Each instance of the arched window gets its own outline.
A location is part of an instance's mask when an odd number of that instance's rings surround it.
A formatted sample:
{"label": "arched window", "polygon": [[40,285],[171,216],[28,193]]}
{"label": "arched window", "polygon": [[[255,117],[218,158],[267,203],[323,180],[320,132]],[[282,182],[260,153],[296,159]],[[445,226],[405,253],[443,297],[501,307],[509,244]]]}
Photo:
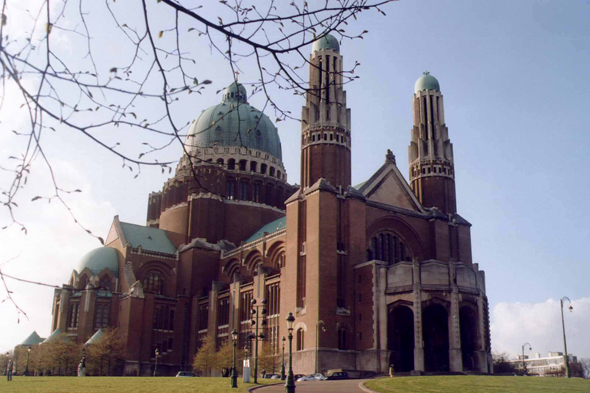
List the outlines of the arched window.
{"label": "arched window", "polygon": [[267,184],[266,191],[266,204],[271,206],[274,204],[273,201],[273,190],[274,186],[271,184]]}
{"label": "arched window", "polygon": [[224,164],[224,162],[223,158],[219,158],[217,161],[217,164],[221,166],[225,165]]}
{"label": "arched window", "polygon": [[226,198],[230,200],[236,199],[235,198],[235,181],[232,179],[227,179],[226,184]]}
{"label": "arched window", "polygon": [[269,175],[273,177],[275,176],[275,169],[274,167],[270,167],[269,171]]}
{"label": "arched window", "polygon": [[245,160],[240,160],[239,165],[239,170],[242,171],[246,171],[247,163],[247,161]]}
{"label": "arched window", "polygon": [[255,161],[251,161],[250,164],[250,171],[252,172],[256,172],[257,170],[257,162]]}
{"label": "arched window", "polygon": [[277,171],[277,178],[280,179],[281,179],[281,171]]}
{"label": "arched window", "polygon": [[246,181],[241,181],[239,184],[239,199],[243,201],[249,200],[248,199],[248,182]]}
{"label": "arched window", "polygon": [[266,174],[267,170],[267,165],[265,164],[261,164],[260,173],[262,174]]}
{"label": "arched window", "polygon": [[107,291],[111,291],[111,279],[107,276],[105,276],[101,279],[100,284],[100,288],[105,290]]}
{"label": "arched window", "polygon": [[304,349],[304,332],[303,328],[299,328],[297,331],[297,350],[299,351]]}
{"label": "arched window", "polygon": [[227,163],[228,167],[228,170],[235,170],[235,159],[229,159]]}
{"label": "arched window", "polygon": [[390,265],[402,261],[411,261],[411,252],[402,239],[396,234],[387,231],[376,234],[372,237],[367,248],[367,260],[369,261],[374,259],[386,262]]}
{"label": "arched window", "polygon": [[164,281],[161,276],[157,271],[150,271],[144,276],[143,283],[144,291],[153,292],[157,294],[163,294],[164,290]]}
{"label": "arched window", "polygon": [[80,278],[80,280],[79,289],[84,290],[85,290],[89,282],[89,278],[85,275]]}

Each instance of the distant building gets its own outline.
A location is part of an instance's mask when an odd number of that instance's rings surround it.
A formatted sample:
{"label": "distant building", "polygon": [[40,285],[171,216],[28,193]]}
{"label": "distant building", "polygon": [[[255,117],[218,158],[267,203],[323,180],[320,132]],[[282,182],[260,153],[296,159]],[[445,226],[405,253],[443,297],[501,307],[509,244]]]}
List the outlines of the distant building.
{"label": "distant building", "polygon": [[[382,166],[367,181],[351,186],[351,114],[344,89],[343,62],[338,41],[330,35],[315,42],[310,59],[310,89],[302,109],[301,152],[301,185],[289,185],[282,160],[282,148],[276,127],[266,115],[248,104],[246,87],[236,83],[229,85],[221,102],[205,110],[188,130],[184,153],[173,175],[160,190],[149,195],[146,226],[122,222],[116,216],[103,247],[89,252],[72,271],[68,283],[55,290],[51,331],[62,332],[81,344],[102,328],[117,327],[126,347],[124,375],[152,375],[156,349],[159,353],[158,370],[163,375],[173,375],[179,370],[188,369],[204,338],[211,335],[219,346],[228,340],[233,329],[239,332],[239,347],[254,353],[247,338],[252,332],[250,304],[266,300],[265,324],[261,325],[272,352],[281,353],[281,337],[287,335],[285,318],[291,311],[295,316],[293,361],[295,373],[342,369],[385,373],[391,363],[400,372],[491,372],[491,352],[488,303],[484,272],[472,261],[471,224],[457,213],[453,148],[445,121],[443,97],[438,80],[426,72],[416,81],[413,97],[413,124],[408,148],[409,180],[402,175],[390,150]],[[371,138],[369,124],[359,131]]]}
{"label": "distant building", "polygon": [[[563,352],[549,352],[547,357],[541,357],[540,353],[535,353],[532,358],[526,355],[524,357],[524,365],[529,375],[547,376],[552,375],[556,375],[562,372],[565,368],[565,358]],[[518,371],[523,369],[523,356],[519,355],[517,360],[510,361]],[[577,358],[578,357],[568,353],[569,364],[578,362]]]}

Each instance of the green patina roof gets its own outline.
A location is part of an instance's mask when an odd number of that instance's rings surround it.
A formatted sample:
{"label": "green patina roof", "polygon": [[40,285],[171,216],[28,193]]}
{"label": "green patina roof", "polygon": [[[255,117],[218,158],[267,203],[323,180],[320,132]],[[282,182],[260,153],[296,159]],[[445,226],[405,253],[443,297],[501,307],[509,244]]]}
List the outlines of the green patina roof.
{"label": "green patina roof", "polygon": [[34,331],[31,335],[26,338],[20,345],[24,346],[35,345],[39,344],[43,342],[43,338],[42,338],[38,335],[36,331]]}
{"label": "green patina roof", "polygon": [[415,92],[426,90],[433,90],[440,91],[439,81],[434,77],[426,70],[421,77],[416,81],[415,86]]}
{"label": "green patina roof", "polygon": [[51,335],[44,340],[43,343],[48,343],[55,340],[62,332],[61,331],[58,327],[57,329],[52,332]]}
{"label": "green patina roof", "polygon": [[89,345],[94,344],[102,337],[103,333],[102,329],[100,329],[83,345]]}
{"label": "green patina roof", "polygon": [[80,273],[87,267],[95,276],[101,272],[106,268],[110,270],[115,274],[117,274],[119,265],[117,252],[114,248],[106,247],[102,247],[93,250],[84,255],[80,261],[77,271]]}
{"label": "green patina roof", "polygon": [[228,146],[245,147],[264,151],[277,158],[282,160],[282,149],[278,131],[268,116],[248,104],[245,86],[234,82],[226,90],[221,103],[205,110],[191,126],[187,135],[186,144],[193,150],[197,148],[205,148],[217,146]]}
{"label": "green patina roof", "polygon": [[175,254],[177,249],[169,239],[165,231],[161,229],[143,226],[121,222],[120,224],[126,241],[131,244],[132,248],[137,248],[141,245],[142,249],[169,254]]}
{"label": "green patina roof", "polygon": [[312,51],[316,51],[330,49],[339,52],[339,43],[337,39],[333,36],[329,34],[327,34],[314,42],[312,47]]}
{"label": "green patina roof", "polygon": [[246,244],[247,243],[257,240],[263,237],[265,232],[269,233],[273,233],[286,227],[286,216],[281,218],[263,226],[255,233],[246,240]]}

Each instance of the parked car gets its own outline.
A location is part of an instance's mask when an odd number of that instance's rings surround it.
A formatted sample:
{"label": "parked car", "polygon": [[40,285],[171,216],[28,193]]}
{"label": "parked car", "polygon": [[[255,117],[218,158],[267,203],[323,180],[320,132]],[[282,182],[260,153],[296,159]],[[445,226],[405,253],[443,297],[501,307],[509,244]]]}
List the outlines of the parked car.
{"label": "parked car", "polygon": [[332,373],[331,373],[326,376],[326,380],[344,380],[349,378],[347,372],[334,372]]}
{"label": "parked car", "polygon": [[293,379],[295,380],[293,381],[297,381],[300,378],[306,376],[303,374],[294,374]]}
{"label": "parked car", "polygon": [[181,371],[176,374],[176,377],[195,377],[195,374],[193,372],[185,371]]}
{"label": "parked car", "polygon": [[281,379],[281,375],[279,374],[272,374],[271,379]]}
{"label": "parked car", "polygon": [[310,381],[323,381],[326,379],[322,374],[318,373],[316,374],[310,374],[306,376],[301,377],[297,379],[297,382]]}

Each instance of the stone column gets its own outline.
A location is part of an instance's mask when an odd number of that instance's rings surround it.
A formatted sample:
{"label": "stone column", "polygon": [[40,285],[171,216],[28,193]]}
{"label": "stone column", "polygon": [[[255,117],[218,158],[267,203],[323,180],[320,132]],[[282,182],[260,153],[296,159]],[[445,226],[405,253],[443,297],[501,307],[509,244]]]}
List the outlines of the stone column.
{"label": "stone column", "polygon": [[489,372],[488,367],[488,358],[486,348],[486,332],[485,325],[487,316],[485,310],[483,297],[480,291],[480,294],[477,299],[478,313],[478,347],[476,352],[477,358],[477,365],[478,371],[483,372]]}
{"label": "stone column", "polygon": [[414,371],[419,372],[425,372],[424,346],[422,324],[421,278],[420,275],[420,264],[417,259],[414,259],[413,264],[413,276],[414,280],[413,291],[414,327],[414,337],[415,341],[414,356]]}
{"label": "stone column", "polygon": [[460,327],[459,290],[456,281],[455,263],[452,259],[449,265],[452,290],[451,297],[451,312],[449,316],[449,334],[450,354],[449,352],[450,368],[450,372],[459,372],[463,371],[461,343]]}
{"label": "stone column", "polygon": [[377,365],[379,372],[387,372],[389,360],[389,355],[387,339],[388,335],[388,316],[385,292],[387,288],[387,266],[376,264],[376,270],[378,283],[376,288],[377,294],[377,301],[376,303],[378,315],[376,327],[377,327],[377,333],[379,336],[379,344],[377,348],[378,360]]}
{"label": "stone column", "polygon": [[459,372],[463,371],[460,329],[459,304],[459,292],[455,285],[452,289],[451,298],[451,312],[449,324],[450,326],[449,332],[450,354],[449,352],[450,368],[450,372]]}

